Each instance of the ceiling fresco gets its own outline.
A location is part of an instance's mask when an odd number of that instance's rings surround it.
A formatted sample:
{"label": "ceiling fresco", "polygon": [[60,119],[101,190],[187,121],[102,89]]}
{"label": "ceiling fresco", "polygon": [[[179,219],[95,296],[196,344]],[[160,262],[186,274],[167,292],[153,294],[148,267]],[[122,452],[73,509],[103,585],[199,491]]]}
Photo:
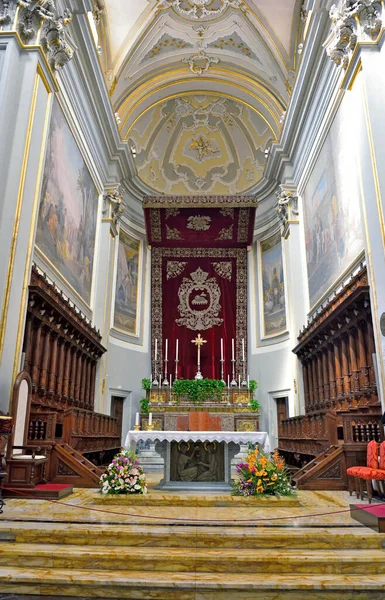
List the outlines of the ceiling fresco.
{"label": "ceiling fresco", "polygon": [[129,135],[129,143],[136,153],[136,165],[139,177],[142,181],[157,192],[176,195],[197,194],[239,194],[253,187],[262,178],[266,160],[265,151],[275,136],[269,125],[256,111],[242,103],[228,98],[203,94],[179,97],[160,103],[143,114],[131,129]]}
{"label": "ceiling fresco", "polygon": [[280,138],[285,113],[289,103],[298,60],[297,48],[301,33],[301,0],[181,0],[93,0],[98,15],[96,43],[121,138],[129,143],[134,161],[138,183],[144,193],[191,194],[238,194],[253,190],[263,178],[267,156],[271,143]]}

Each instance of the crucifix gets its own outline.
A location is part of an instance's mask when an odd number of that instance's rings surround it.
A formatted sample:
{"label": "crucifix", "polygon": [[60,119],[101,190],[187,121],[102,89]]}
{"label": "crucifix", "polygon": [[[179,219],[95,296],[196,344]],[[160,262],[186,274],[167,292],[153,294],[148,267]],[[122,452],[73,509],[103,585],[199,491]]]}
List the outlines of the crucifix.
{"label": "crucifix", "polygon": [[197,380],[203,379],[202,372],[201,374],[200,367],[200,362],[201,346],[208,341],[202,338],[200,333],[199,333],[196,339],[192,340],[192,343],[196,345],[197,346],[198,356],[197,365],[198,369],[195,378]]}

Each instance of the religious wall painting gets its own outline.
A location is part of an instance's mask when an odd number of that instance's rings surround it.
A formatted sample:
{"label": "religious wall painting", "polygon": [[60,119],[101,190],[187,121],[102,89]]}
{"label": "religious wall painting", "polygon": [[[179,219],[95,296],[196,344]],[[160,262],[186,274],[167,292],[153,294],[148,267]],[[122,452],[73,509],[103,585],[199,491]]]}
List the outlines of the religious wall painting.
{"label": "religious wall painting", "polygon": [[53,107],[43,176],[36,236],[36,245],[55,272],[64,278],[75,292],[86,304],[90,305],[92,282],[98,203],[98,193],[87,167],[58,103],[55,101]]}
{"label": "religious wall painting", "polygon": [[286,307],[284,281],[284,274],[282,252],[282,239],[279,232],[265,240],[261,241],[260,245],[262,284],[262,303],[263,307],[262,314],[262,330],[264,338],[279,335],[283,333],[287,330]]}
{"label": "religious wall painting", "polygon": [[121,229],[119,236],[117,267],[115,296],[114,327],[115,328],[129,335],[138,335],[139,323],[139,313],[138,309],[141,250],[141,241]]}
{"label": "religious wall painting", "polygon": [[351,102],[349,98],[343,102],[325,141],[304,192],[304,214],[309,292],[311,308],[315,306],[352,264],[364,248],[364,241],[360,210],[359,188],[351,152],[351,148],[353,144],[351,124],[344,115],[348,110],[345,102]]}

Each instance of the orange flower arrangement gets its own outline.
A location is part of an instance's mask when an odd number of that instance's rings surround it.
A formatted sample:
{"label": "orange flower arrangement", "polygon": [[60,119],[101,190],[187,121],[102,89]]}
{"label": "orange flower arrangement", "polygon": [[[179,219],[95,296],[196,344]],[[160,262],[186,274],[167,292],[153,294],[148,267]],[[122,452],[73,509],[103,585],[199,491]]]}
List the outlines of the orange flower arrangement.
{"label": "orange flower arrangement", "polygon": [[251,449],[245,461],[237,464],[237,471],[239,475],[239,479],[234,483],[234,494],[248,496],[263,494],[278,495],[293,495],[294,491],[289,479],[288,472],[284,460],[275,450],[273,454],[264,453],[257,448]]}

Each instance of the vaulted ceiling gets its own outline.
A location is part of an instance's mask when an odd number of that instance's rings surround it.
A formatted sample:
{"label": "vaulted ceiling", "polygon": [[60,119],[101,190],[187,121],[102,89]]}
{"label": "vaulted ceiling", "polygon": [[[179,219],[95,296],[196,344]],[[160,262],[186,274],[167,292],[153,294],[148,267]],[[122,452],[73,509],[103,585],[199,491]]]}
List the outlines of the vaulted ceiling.
{"label": "vaulted ceiling", "polygon": [[295,75],[297,50],[301,27],[299,0],[94,0],[102,11],[97,33],[103,69],[122,138],[129,141],[135,160],[138,176],[147,189],[162,193],[241,193],[251,189],[262,179],[269,145],[280,137],[283,114],[287,108]]}

